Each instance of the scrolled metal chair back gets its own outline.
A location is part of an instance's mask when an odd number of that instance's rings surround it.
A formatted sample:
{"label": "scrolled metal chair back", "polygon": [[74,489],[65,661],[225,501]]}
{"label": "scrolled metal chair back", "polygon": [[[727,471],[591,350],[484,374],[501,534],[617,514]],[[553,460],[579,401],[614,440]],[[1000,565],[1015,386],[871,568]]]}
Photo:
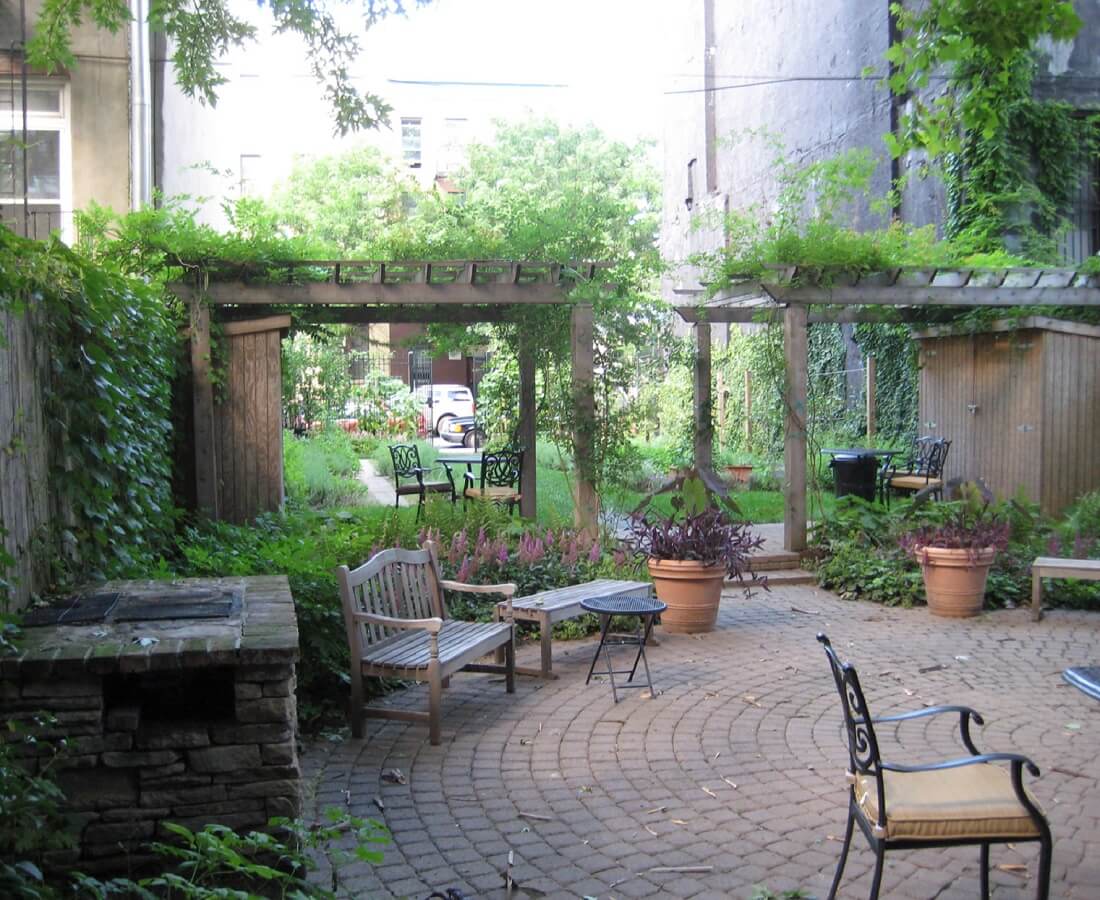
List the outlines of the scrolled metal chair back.
{"label": "scrolled metal chair back", "polygon": [[394,469],[395,477],[417,477],[420,466],[420,461],[418,449],[414,444],[397,444],[389,447]]}
{"label": "scrolled metal chair back", "polygon": [[927,473],[930,478],[941,478],[951,443],[951,441],[941,438],[932,442],[929,453],[927,467]]}
{"label": "scrolled metal chair back", "polygon": [[482,471],[482,486],[503,487],[519,487],[523,452],[519,451],[504,450],[497,452],[483,454]]}
{"label": "scrolled metal chair back", "polygon": [[849,663],[842,663],[834,650],[828,637],[819,633],[817,637],[824,647],[841,701],[848,743],[851,775],[859,774],[875,776],[878,785],[880,817],[886,808],[882,802],[883,786],[880,752],[871,718],[855,667]]}

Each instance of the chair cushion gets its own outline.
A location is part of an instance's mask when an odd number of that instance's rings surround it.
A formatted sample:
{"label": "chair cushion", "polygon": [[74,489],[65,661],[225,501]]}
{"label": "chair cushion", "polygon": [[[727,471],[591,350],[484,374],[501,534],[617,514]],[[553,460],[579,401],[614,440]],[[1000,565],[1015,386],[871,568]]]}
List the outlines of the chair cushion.
{"label": "chair cushion", "polygon": [[[1039,833],[1029,813],[1016,796],[1008,769],[992,764],[975,764],[944,770],[911,773],[884,771],[884,786],[886,801],[886,838],[891,839],[990,838],[1036,838]],[[873,823],[878,822],[878,794],[874,776],[857,775],[855,787],[857,801],[866,817]]]}
{"label": "chair cushion", "polygon": [[930,486],[933,487],[942,487],[942,480],[937,478],[928,478],[918,475],[904,475],[892,477],[889,481],[889,485],[894,488],[910,490],[920,490]]}
{"label": "chair cushion", "polygon": [[513,488],[502,486],[498,487],[490,486],[483,488],[467,488],[465,492],[466,496],[472,499],[480,499],[494,501],[519,500],[521,495]]}

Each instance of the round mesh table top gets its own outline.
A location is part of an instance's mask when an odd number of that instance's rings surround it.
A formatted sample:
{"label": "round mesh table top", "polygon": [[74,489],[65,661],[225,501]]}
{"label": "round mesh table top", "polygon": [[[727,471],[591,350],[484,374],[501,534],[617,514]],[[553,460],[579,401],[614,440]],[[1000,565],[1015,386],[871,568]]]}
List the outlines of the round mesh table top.
{"label": "round mesh table top", "polygon": [[616,615],[630,614],[641,615],[654,615],[662,612],[668,607],[662,602],[650,597],[645,597],[625,595],[625,596],[600,597],[583,600],[581,605],[585,610],[596,613]]}

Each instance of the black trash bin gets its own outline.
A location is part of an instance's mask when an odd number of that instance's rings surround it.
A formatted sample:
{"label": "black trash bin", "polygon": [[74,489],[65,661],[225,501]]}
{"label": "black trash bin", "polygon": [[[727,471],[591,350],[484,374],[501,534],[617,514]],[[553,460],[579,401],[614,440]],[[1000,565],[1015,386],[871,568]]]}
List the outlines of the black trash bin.
{"label": "black trash bin", "polygon": [[851,494],[858,496],[868,501],[874,501],[876,492],[878,471],[878,462],[875,456],[845,455],[837,455],[828,463],[834,472],[835,488],[835,496],[840,497]]}

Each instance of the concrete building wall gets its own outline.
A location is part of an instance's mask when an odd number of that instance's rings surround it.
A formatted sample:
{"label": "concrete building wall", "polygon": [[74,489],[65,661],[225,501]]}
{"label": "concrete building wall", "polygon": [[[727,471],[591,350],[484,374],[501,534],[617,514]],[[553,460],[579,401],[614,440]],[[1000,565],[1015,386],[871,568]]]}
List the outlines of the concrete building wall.
{"label": "concrete building wall", "polygon": [[[748,132],[765,132],[780,137],[787,160],[803,163],[830,157],[853,148],[867,148],[878,160],[872,184],[873,195],[884,196],[890,186],[891,163],[881,137],[890,130],[890,95],[877,79],[859,79],[866,66],[882,73],[890,35],[888,0],[772,0],[768,3],[730,3],[719,0],[693,0],[681,10],[681,33],[669,38],[669,53],[675,53],[686,75],[680,88],[698,92],[668,96],[665,105],[664,213],[661,241],[666,258],[675,265],[701,249],[720,246],[722,236],[707,229],[692,231],[704,218],[683,210],[684,174],[689,159],[704,159],[707,137],[704,110],[705,21],[708,4],[713,11],[713,135],[716,142],[717,184],[704,209],[725,204],[733,210],[759,205],[766,211],[774,202],[776,190],[776,151],[763,140],[745,137]],[[1085,24],[1073,43],[1040,42],[1040,75],[1034,86],[1037,97],[1063,99],[1080,109],[1100,108],[1100,0],[1076,0],[1074,5]],[[942,182],[922,176],[919,156],[898,161],[899,174],[910,175],[900,206],[901,218],[916,225],[942,225],[946,204]],[[684,301],[673,289],[688,287],[697,270],[681,265],[663,283],[665,299]],[[849,210],[848,223],[857,228],[879,228],[885,220],[862,203]],[[1081,212],[1097,218],[1095,193],[1092,212]]]}
{"label": "concrete building wall", "polygon": [[[70,70],[51,74],[32,70],[28,80],[30,85],[62,85],[63,118],[61,158],[63,194],[60,224],[65,238],[72,238],[72,213],[94,201],[123,211],[128,207],[130,187],[129,47],[126,29],[112,35],[87,21],[73,29],[71,46],[77,62]],[[28,34],[22,35],[19,2],[5,0],[0,13],[0,41],[5,71],[13,71],[14,79],[4,79],[14,92],[18,104],[21,58],[17,50],[8,53],[8,48],[17,48],[31,35],[42,4],[41,0],[27,0],[25,12]],[[2,126],[5,133],[21,132],[21,116],[16,113],[4,118]]]}

